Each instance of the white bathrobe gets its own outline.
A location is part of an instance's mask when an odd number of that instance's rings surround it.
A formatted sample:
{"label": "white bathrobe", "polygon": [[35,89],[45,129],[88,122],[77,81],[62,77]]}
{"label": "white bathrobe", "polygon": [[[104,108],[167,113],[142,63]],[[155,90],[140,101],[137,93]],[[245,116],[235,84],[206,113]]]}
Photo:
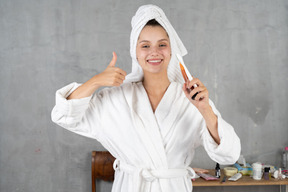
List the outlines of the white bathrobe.
{"label": "white bathrobe", "polygon": [[80,84],[73,83],[61,89],[56,92],[56,104],[52,112],[52,120],[61,126],[75,133],[98,140],[117,160],[114,165],[116,170],[112,192],[192,192],[191,171],[190,165],[194,155],[195,148],[202,144],[207,152],[211,159],[221,164],[232,164],[238,159],[240,152],[240,141],[234,131],[233,127],[224,121],[212,102],[210,101],[213,110],[218,117],[218,129],[221,141],[221,145],[217,145],[209,133],[204,120],[202,116],[197,109],[185,96],[182,90],[182,85],[176,82],[171,83],[154,113],[152,109],[146,92],[141,82],[135,83],[127,83],[119,87],[107,88],[102,90],[93,96],[81,99],[66,100],[66,97],[77,88]]}
{"label": "white bathrobe", "polygon": [[[132,60],[132,72],[126,76],[125,82],[121,87],[107,88],[90,97],[80,99],[66,100],[67,96],[77,88],[79,84],[73,83],[61,89],[56,92],[56,104],[52,112],[52,120],[63,127],[78,134],[98,140],[117,159],[113,165],[116,171],[112,192],[192,192],[191,177],[196,173],[189,167],[194,155],[195,148],[202,144],[210,157],[215,161],[221,164],[232,164],[238,159],[240,152],[240,141],[231,126],[223,120],[211,101],[210,104],[218,118],[218,129],[221,141],[219,147],[209,133],[203,117],[195,107],[185,96],[182,90],[183,78],[175,56],[178,52],[182,57],[188,52],[162,10],[154,5],[146,5],[140,7],[132,19],[132,29],[130,39],[130,52]],[[168,33],[171,46],[172,56],[168,68],[167,74],[171,83],[154,114],[145,89],[142,84],[143,72],[137,60],[136,53],[136,45],[139,34],[149,19],[156,19]]]}

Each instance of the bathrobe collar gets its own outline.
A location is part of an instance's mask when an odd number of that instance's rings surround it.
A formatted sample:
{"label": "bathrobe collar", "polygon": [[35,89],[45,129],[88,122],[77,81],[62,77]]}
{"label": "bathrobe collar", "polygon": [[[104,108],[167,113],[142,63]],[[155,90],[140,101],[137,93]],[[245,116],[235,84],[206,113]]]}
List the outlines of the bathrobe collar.
{"label": "bathrobe collar", "polygon": [[[182,101],[174,98],[180,96],[177,94],[181,94],[181,90],[178,90],[175,95],[174,91],[176,86],[180,87],[182,86],[178,86],[176,82],[172,82],[167,89],[165,93],[157,107],[157,108],[154,114],[147,94],[142,82],[138,82],[133,85],[130,93],[126,92],[125,95],[131,110],[130,112],[137,132],[141,137],[142,141],[146,147],[151,159],[153,162],[153,168],[160,168],[167,169],[168,167],[167,156],[166,156],[164,139],[178,116],[178,113],[180,109]],[[141,100],[138,99],[141,98]]]}

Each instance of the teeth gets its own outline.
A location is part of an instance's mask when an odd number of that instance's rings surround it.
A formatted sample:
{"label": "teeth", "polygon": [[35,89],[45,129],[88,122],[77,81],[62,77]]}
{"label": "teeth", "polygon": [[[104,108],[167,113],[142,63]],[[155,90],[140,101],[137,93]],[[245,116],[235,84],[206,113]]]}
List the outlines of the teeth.
{"label": "teeth", "polygon": [[148,60],[148,62],[157,63],[157,62],[161,62],[161,60]]}

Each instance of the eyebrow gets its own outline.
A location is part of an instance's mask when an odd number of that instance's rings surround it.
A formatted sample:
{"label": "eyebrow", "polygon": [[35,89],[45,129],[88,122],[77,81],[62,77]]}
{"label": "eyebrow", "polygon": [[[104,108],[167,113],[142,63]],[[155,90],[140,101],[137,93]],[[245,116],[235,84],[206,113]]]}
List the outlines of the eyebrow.
{"label": "eyebrow", "polygon": [[[165,41],[170,41],[167,39],[162,39],[158,40],[158,42]],[[145,42],[151,42],[147,40],[143,40],[139,42],[139,44]]]}

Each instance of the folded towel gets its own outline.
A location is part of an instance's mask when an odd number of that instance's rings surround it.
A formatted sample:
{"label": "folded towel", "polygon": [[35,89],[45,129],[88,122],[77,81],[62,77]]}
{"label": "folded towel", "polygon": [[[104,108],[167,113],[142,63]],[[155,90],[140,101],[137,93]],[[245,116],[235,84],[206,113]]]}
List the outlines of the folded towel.
{"label": "folded towel", "polygon": [[[164,13],[162,9],[154,5],[142,5],[137,11],[131,22],[132,28],[130,39],[130,52],[132,59],[132,72],[126,76],[124,83],[142,81],[143,77],[143,71],[137,60],[136,55],[136,47],[138,38],[141,31],[148,21],[154,19],[165,29],[169,36],[172,54],[170,62],[168,66],[168,77],[171,82],[175,82],[184,83],[183,79],[176,56],[177,53],[183,56],[187,54],[187,51],[185,47],[176,32]],[[185,72],[189,73],[188,71]],[[186,74],[189,75],[191,74]]]}

